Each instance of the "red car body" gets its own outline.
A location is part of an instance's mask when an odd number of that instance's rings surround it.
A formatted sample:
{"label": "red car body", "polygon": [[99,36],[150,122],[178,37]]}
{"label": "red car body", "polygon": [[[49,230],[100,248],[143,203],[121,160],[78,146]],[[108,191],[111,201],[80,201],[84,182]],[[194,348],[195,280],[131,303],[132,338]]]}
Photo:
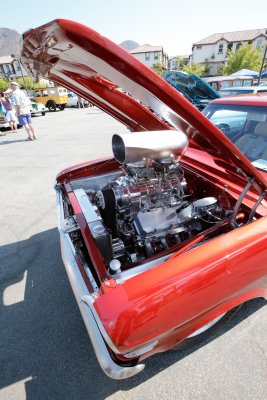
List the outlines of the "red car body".
{"label": "red car body", "polygon": [[[132,147],[125,144],[128,138],[115,137],[114,142],[114,157],[93,161],[68,168],[58,174],[56,187],[61,244],[64,263],[83,318],[101,367],[108,376],[115,379],[124,379],[141,371],[145,367],[140,362],[152,354],[168,350],[239,304],[257,297],[267,297],[267,242],[266,219],[267,212],[266,191],[267,184],[264,174],[258,171],[250,162],[216,127],[177,91],[126,51],[91,29],[74,22],[60,19],[24,33],[23,64],[34,75],[41,75],[74,91],[127,126],[133,133],[128,134],[135,141]],[[189,147],[185,144],[170,168],[166,167],[161,156],[160,169],[169,173],[156,172],[155,161],[145,166],[153,174],[153,179],[138,177],[138,188],[145,185],[152,203],[151,210],[142,210],[126,221],[134,230],[119,235],[114,243],[115,228],[111,228],[112,222],[123,231],[125,214],[134,205],[133,196],[139,196],[129,182],[135,179],[128,171],[140,150],[133,135],[149,141],[149,137],[162,138],[161,150],[155,149],[152,142],[153,151],[161,151],[166,140],[178,137],[188,141]],[[166,237],[150,235],[143,240],[140,225],[148,225],[142,218],[148,218],[151,211],[157,216],[172,209],[173,205],[153,208],[153,195],[165,202],[167,195],[173,199],[174,193],[178,205],[176,209],[184,229],[181,234],[176,225],[175,235],[170,227],[166,228],[166,220],[158,220],[168,231]],[[204,203],[219,200],[212,212],[205,208],[205,218],[191,211],[183,217],[183,210],[190,206],[197,210],[198,200],[204,198]],[[112,272],[110,257],[105,254],[111,240],[113,256],[121,268]],[[116,206],[110,206],[117,194],[116,189],[123,193],[128,203],[122,209],[118,196]],[[177,185],[185,181],[188,190],[183,200],[179,199]],[[121,169],[116,145],[130,162],[122,162],[126,175]],[[164,180],[165,190],[156,179],[159,174]],[[98,232],[94,233],[95,222],[101,222]],[[107,227],[111,214],[117,216]],[[176,150],[172,148],[168,155],[171,159]],[[112,201],[106,202],[111,193],[105,190],[112,190]],[[168,184],[176,189],[169,192]],[[135,163],[134,170],[140,172]],[[144,159],[138,155],[138,162]],[[194,199],[187,202],[187,196]],[[101,230],[101,239],[97,236]]]}

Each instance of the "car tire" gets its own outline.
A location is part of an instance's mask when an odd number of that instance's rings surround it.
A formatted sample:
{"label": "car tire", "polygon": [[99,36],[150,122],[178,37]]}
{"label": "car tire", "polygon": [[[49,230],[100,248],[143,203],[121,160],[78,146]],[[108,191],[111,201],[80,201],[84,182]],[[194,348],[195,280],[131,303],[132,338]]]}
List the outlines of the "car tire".
{"label": "car tire", "polygon": [[50,101],[47,102],[46,107],[50,110],[48,111],[55,112],[57,107],[55,102],[50,100]]}
{"label": "car tire", "polygon": [[43,110],[41,113],[42,116],[45,116],[46,114],[45,110],[44,112]]}
{"label": "car tire", "polygon": [[[171,350],[185,350],[196,346],[215,336],[222,327],[224,325],[232,318],[238,313],[242,306],[242,303],[224,314],[219,318],[219,317],[207,324],[207,328],[203,330],[205,326],[198,331],[202,331],[197,335],[198,330],[181,342],[174,346]],[[214,324],[210,324],[214,321]]]}
{"label": "car tire", "polygon": [[62,104],[58,105],[59,110],[62,111],[65,109],[65,104]]}

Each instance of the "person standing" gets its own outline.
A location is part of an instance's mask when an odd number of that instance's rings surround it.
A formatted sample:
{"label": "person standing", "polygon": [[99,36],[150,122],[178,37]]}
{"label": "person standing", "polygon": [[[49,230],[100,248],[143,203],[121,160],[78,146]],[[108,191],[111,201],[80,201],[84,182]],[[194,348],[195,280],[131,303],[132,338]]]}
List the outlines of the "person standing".
{"label": "person standing", "polygon": [[84,108],[84,99],[79,96],[78,97],[78,108]]}
{"label": "person standing", "polygon": [[11,86],[10,87],[12,91],[11,100],[15,107],[19,122],[20,125],[24,126],[28,135],[27,141],[37,140],[36,139],[36,137],[34,128],[32,124],[31,113],[31,102],[29,98],[25,93],[24,91],[20,90],[19,85],[17,82],[11,82]]}
{"label": "person standing", "polygon": [[[0,93],[0,117],[2,121],[3,117],[5,119],[6,110],[2,102],[2,96]],[[1,129],[0,132],[0,136],[4,136],[7,134],[3,133],[2,133]]]}
{"label": "person standing", "polygon": [[3,105],[5,108],[6,112],[5,117],[5,121],[8,122],[10,127],[11,131],[18,132],[17,129],[17,119],[15,113],[15,112],[10,101],[9,96],[7,92],[0,92],[0,100]]}

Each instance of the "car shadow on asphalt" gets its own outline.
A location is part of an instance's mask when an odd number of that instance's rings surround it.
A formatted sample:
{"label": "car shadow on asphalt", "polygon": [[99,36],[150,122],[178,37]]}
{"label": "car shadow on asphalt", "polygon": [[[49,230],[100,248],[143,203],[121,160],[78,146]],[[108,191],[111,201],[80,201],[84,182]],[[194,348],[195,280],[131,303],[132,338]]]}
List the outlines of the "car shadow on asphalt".
{"label": "car shadow on asphalt", "polygon": [[[231,329],[267,303],[263,300],[257,299],[245,304],[239,313],[220,330],[216,336],[200,345],[189,350],[177,351],[171,351],[153,356],[145,361],[146,367],[142,373],[124,381],[114,381],[105,376],[98,364],[67,278],[61,258],[59,241],[57,229],[54,228],[33,236],[26,240],[0,247],[0,347],[1,351],[0,366],[0,398],[5,400],[9,397],[1,397],[1,388],[5,394],[5,389],[20,382],[24,382],[27,400],[45,400],[50,399],[57,400],[94,400],[105,399],[119,391],[126,391],[148,380],[198,349]],[[22,281],[24,285],[19,294],[16,288]]]}
{"label": "car shadow on asphalt", "polygon": [[14,140],[7,140],[1,141],[0,139],[0,145],[7,145],[16,143],[21,142],[25,142],[27,137],[26,135],[24,139]]}

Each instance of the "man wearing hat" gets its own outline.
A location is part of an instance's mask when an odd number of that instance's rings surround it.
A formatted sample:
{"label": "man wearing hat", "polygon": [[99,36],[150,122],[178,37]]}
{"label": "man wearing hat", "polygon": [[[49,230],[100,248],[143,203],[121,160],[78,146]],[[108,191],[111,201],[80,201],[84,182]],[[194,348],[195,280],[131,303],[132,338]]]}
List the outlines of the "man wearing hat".
{"label": "man wearing hat", "polygon": [[25,91],[20,90],[19,85],[17,82],[11,82],[11,86],[10,87],[12,91],[12,102],[15,106],[19,122],[20,125],[24,126],[27,132],[28,136],[27,141],[37,140],[36,139],[35,132],[34,128],[32,124],[31,113],[31,102],[29,98],[24,92]]}

